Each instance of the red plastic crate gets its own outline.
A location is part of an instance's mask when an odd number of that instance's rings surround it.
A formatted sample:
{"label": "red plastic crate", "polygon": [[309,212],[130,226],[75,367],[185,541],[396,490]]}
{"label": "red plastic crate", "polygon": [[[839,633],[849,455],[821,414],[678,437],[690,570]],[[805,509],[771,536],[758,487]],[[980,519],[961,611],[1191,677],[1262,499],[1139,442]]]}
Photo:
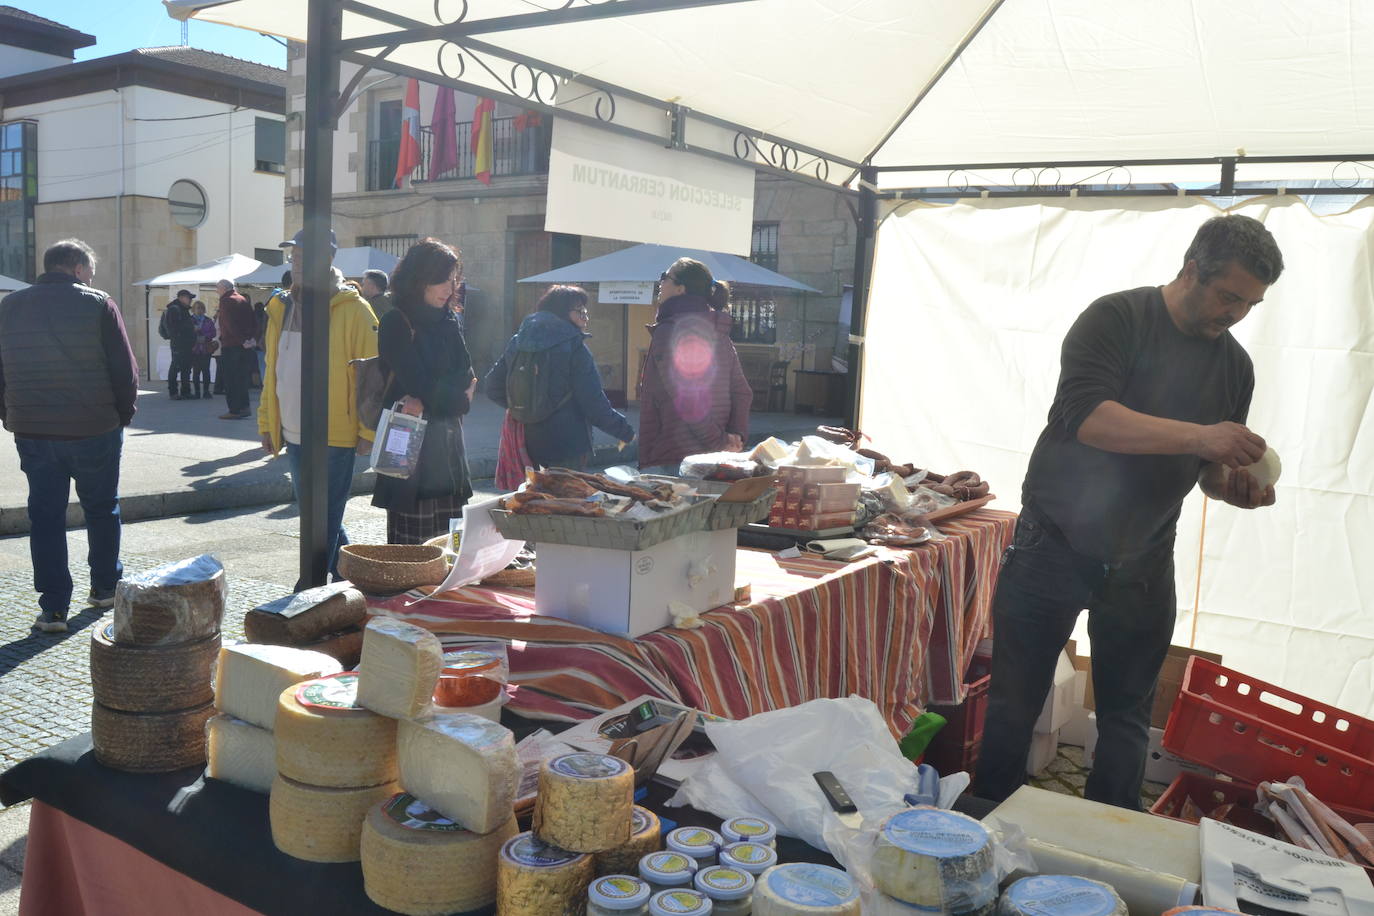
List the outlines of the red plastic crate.
{"label": "red plastic crate", "polygon": [[[1192,798],[1206,816],[1219,805],[1234,804],[1226,820],[1234,826],[1270,837],[1283,838],[1273,822],[1253,809],[1256,799],[1256,786],[1250,783],[1220,780],[1194,773],[1185,772],[1178,775],[1150,809],[1150,813],[1162,817],[1182,821],[1180,814],[1186,799]],[[1352,824],[1374,822],[1374,813],[1333,805],[1329,807]],[[1374,884],[1374,866],[1364,865],[1366,873]]]}
{"label": "red plastic crate", "polygon": [[1189,659],[1182,687],[1169,716],[1162,745],[1176,754],[1248,783],[1302,776],[1311,792],[1328,804],[1364,810],[1374,809],[1374,722],[1194,656]]}
{"label": "red plastic crate", "polygon": [[933,739],[923,758],[943,775],[964,770],[972,773],[977,761],[985,721],[990,683],[991,656],[974,655],[965,677],[966,697],[963,703],[954,705],[932,704],[928,709],[945,717],[948,722]]}

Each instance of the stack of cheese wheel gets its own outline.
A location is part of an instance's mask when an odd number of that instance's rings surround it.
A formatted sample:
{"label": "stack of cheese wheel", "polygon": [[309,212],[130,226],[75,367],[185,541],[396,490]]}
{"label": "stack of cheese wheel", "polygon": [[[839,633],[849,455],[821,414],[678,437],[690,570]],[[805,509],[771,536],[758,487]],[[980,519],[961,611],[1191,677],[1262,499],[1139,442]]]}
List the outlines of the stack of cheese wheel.
{"label": "stack of cheese wheel", "polygon": [[362,625],[367,613],[365,597],[347,582],[340,582],[306,590],[268,602],[249,611],[244,617],[244,631],[252,643],[284,645],[321,652],[335,658],[345,667],[355,666],[359,659],[363,636]]}
{"label": "stack of cheese wheel", "polygon": [[502,847],[498,863],[497,916],[563,916],[584,911],[587,887],[594,878],[594,861],[590,854],[572,852],[544,843],[531,832],[517,834]]}
{"label": "stack of cheese wheel", "polygon": [[207,776],[267,794],[277,774],[274,731],[279,702],[283,691],[299,682],[342,672],[342,666],[336,659],[319,652],[282,646],[249,643],[225,647],[220,650],[215,679],[215,707],[219,712],[206,725]]}
{"label": "stack of cheese wheel", "polygon": [[993,912],[996,906],[998,881],[994,866],[991,839],[987,829],[977,820],[956,812],[919,805],[894,814],[884,822],[877,835],[871,866],[874,883],[882,893],[915,906],[957,916],[964,914],[984,916]]}
{"label": "stack of cheese wheel", "polygon": [[358,674],[345,672],[287,687],[280,693],[275,723],[277,773],[270,790],[270,815],[273,840],[280,852],[314,862],[358,862],[363,824],[369,809],[397,793],[396,722],[360,706],[357,701]]}
{"label": "stack of cheese wheel", "polygon": [[1018,880],[1009,886],[1002,896],[997,906],[998,916],[1127,916],[1128,908],[1110,885],[1082,877],[1061,875],[1035,875]]}
{"label": "stack of cheese wheel", "polygon": [[595,854],[595,868],[598,877],[614,874],[634,875],[643,856],[656,851],[660,848],[661,825],[657,816],[651,811],[640,806],[633,806],[630,839],[623,845]]}
{"label": "stack of cheese wheel", "polygon": [[90,663],[94,699],[91,718],[94,750],[97,761],[116,769],[144,772],[165,772],[205,762],[205,723],[213,715],[211,673],[220,645],[220,628],[227,589],[222,564],[207,554],[123,580],[117,585],[113,622],[92,632]]}

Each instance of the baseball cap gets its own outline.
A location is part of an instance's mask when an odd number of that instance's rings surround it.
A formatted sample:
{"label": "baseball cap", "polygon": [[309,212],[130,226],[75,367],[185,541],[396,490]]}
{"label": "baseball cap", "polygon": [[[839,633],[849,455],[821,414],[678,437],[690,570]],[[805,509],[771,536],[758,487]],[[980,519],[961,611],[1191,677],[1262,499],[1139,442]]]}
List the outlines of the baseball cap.
{"label": "baseball cap", "polygon": [[[290,239],[279,243],[280,248],[298,247],[302,246],[305,234],[305,230],[301,229]],[[329,237],[331,248],[336,251],[338,250],[337,238],[334,230],[329,229]]]}
{"label": "baseball cap", "polygon": [[176,297],[180,297],[184,295],[189,297],[194,298],[194,294],[190,290],[186,289],[181,289],[176,293]]}

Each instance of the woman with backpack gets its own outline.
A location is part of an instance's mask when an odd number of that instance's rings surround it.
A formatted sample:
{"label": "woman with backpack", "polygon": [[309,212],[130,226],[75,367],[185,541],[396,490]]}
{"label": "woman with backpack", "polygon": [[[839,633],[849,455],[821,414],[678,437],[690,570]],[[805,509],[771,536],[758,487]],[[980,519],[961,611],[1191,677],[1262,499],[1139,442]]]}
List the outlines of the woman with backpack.
{"label": "woman with backpack", "polygon": [[650,326],[651,340],[641,380],[639,465],[643,471],[677,476],[681,460],[689,455],[723,451],[741,451],[747,434],[752,392],[729,334],[732,320],[728,312],[728,291],[699,260],[680,258],[661,275],[656,322]]}
{"label": "woman with backpack", "polygon": [[[606,398],[593,357],[586,344],[589,294],[578,286],[553,286],[540,299],[535,312],[526,318],[486,377],[486,393],[497,404],[507,408],[507,430],[503,430],[502,449],[508,468],[514,462],[517,473],[523,469],[509,452],[523,435],[524,450],[531,462],[541,467],[584,468],[592,454],[592,425],[624,443],[634,439],[634,429]],[[512,479],[503,475],[497,486]]]}
{"label": "woman with backpack", "polygon": [[461,516],[463,507],[472,494],[462,435],[462,417],[469,412],[476,383],[470,356],[453,307],[462,266],[460,252],[437,239],[427,238],[411,246],[392,274],[393,309],[381,319],[377,336],[381,368],[390,380],[382,403],[401,402],[402,412],[428,420],[415,470],[408,479],[378,475],[372,504],[387,510],[388,543],[417,544],[449,530],[449,519]]}

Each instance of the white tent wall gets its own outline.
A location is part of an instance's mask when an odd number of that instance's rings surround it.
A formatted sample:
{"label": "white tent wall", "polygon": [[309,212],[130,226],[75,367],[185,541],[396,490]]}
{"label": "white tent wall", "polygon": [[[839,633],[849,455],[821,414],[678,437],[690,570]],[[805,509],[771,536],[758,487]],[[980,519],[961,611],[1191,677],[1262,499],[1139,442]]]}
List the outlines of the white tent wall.
{"label": "white tent wall", "polygon": [[[1276,507],[1249,512],[1210,501],[1203,530],[1202,496],[1196,489],[1183,506],[1176,548],[1178,615],[1176,642],[1190,642],[1195,594],[1199,593],[1196,646],[1223,653],[1228,666],[1359,714],[1374,715],[1374,615],[1364,614],[1362,595],[1374,595],[1374,438],[1369,435],[1374,407],[1374,203],[1320,218],[1294,197],[1250,201],[1232,210],[1263,220],[1280,243],[1288,267],[1235,333],[1255,362],[1256,386],[1248,423],[1281,454],[1284,466]],[[970,467],[992,481],[998,508],[1019,509],[1021,481],[1056,388],[1062,337],[1082,309],[1104,293],[1172,280],[1196,227],[1221,211],[1200,199],[1080,198],[1049,201],[978,201],[948,206],[904,203],[888,216],[879,229],[868,321],[860,424],[878,450],[943,472]]]}

